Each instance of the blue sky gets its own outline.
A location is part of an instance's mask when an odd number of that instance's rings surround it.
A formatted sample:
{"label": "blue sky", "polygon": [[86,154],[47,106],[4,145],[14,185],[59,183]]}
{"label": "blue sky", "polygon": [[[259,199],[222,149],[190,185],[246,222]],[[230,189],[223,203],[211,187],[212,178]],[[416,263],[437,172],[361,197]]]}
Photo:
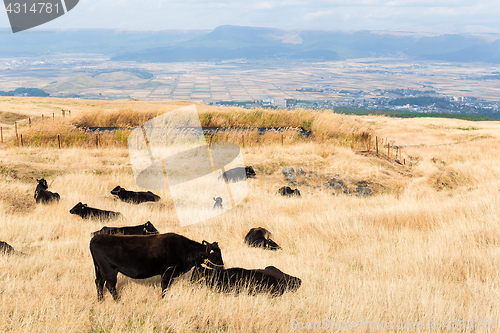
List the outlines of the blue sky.
{"label": "blue sky", "polygon": [[[386,1],[374,0],[329,1],[325,0],[219,0],[215,1],[187,0],[115,0],[111,1],[95,0],[81,0],[76,7],[65,15],[40,27],[44,29],[93,28],[135,29],[211,29],[226,24],[247,26],[270,27],[288,29],[364,30],[451,32],[500,32],[500,2],[496,0],[475,1],[471,0],[427,0],[423,1],[401,0]],[[7,13],[3,9],[0,13],[0,27],[9,27]]]}

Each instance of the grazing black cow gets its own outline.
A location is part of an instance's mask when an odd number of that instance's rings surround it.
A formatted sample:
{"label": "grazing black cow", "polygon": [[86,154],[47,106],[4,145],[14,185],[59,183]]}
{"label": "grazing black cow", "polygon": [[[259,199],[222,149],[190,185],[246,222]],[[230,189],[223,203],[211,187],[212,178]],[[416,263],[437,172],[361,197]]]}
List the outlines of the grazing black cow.
{"label": "grazing black cow", "polygon": [[259,227],[257,228],[253,228],[249,231],[245,237],[244,242],[249,245],[255,247],[261,247],[265,249],[274,250],[282,249],[281,247],[272,240],[270,239],[271,233],[267,230],[263,228]]}
{"label": "grazing black cow", "polygon": [[212,207],[215,209],[223,209],[222,202],[222,198],[220,197],[216,197],[218,198],[213,198],[215,202],[214,206]]}
{"label": "grazing black cow", "polygon": [[48,188],[47,182],[46,180],[42,178],[43,179],[37,180],[38,183],[36,189],[35,188],[34,198],[38,204],[39,203],[46,204],[54,202],[59,202],[60,198],[60,196],[58,193],[54,193],[47,190]]}
{"label": "grazing black cow", "polygon": [[154,227],[152,223],[148,221],[147,223],[140,225],[135,226],[115,227],[107,227],[105,226],[100,230],[92,233],[93,236],[97,234],[111,234],[134,235],[140,235],[159,234],[158,230]]}
{"label": "grazing black cow", "polygon": [[218,178],[220,179],[224,179],[225,183],[243,181],[247,179],[248,178],[256,178],[256,174],[252,166],[249,166],[244,168],[240,167],[235,168],[225,171],[221,177]]}
{"label": "grazing black cow", "polygon": [[7,243],[3,241],[0,241],[0,254],[5,254],[9,255],[17,253],[16,252],[12,246]]}
{"label": "grazing black cow", "polygon": [[192,267],[204,265],[218,269],[223,269],[223,262],[220,249],[216,242],[211,244],[205,241],[198,243],[178,234],[168,233],[159,235],[133,236],[97,234],[90,240],[90,248],[96,272],[96,284],[98,300],[103,300],[103,289],[104,283],[116,301],[119,297],[116,290],[117,274],[119,272],[126,276],[136,279],[142,279],[154,276],[161,275],[162,296],[171,283],[172,279],[189,271]]}
{"label": "grazing black cow", "polygon": [[292,196],[294,195],[299,196],[301,195],[299,190],[297,189],[293,190],[289,187],[287,186],[283,186],[278,190],[278,194],[280,194],[283,196]]}
{"label": "grazing black cow", "polygon": [[124,202],[138,204],[145,202],[155,202],[160,200],[161,198],[157,195],[149,191],[145,192],[139,192],[129,191],[124,189],[117,185],[110,193],[114,195],[119,197],[118,198]]}
{"label": "grazing black cow", "polygon": [[273,296],[281,296],[286,290],[295,291],[301,286],[301,279],[286,274],[273,266],[267,266],[264,270],[258,269],[249,270],[241,268],[234,268],[219,270],[196,266],[192,273],[191,280],[193,282],[204,283],[208,286],[218,291],[228,292],[232,291],[239,292],[246,290],[251,294],[259,293],[269,293]]}
{"label": "grazing black cow", "polygon": [[69,212],[73,214],[79,215],[83,220],[83,218],[94,219],[112,219],[117,218],[122,216],[122,213],[104,210],[88,207],[87,204],[83,204],[80,202],[74,206]]}

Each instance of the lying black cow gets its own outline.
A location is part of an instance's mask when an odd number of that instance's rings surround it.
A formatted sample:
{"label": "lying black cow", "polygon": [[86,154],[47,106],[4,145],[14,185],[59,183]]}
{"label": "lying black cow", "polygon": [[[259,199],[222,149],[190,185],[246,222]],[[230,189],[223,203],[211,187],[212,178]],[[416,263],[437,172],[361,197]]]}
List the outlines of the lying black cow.
{"label": "lying black cow", "polygon": [[258,293],[269,293],[273,296],[281,296],[286,290],[295,291],[301,286],[301,279],[286,274],[273,266],[269,266],[262,270],[259,269],[249,270],[241,268],[234,268],[219,270],[196,266],[192,273],[191,281],[205,284],[210,287],[218,291],[228,292],[232,291],[239,292],[246,290],[251,294]]}
{"label": "lying black cow", "polygon": [[162,297],[174,278],[188,272],[191,268],[202,264],[219,269],[223,269],[223,262],[220,249],[216,242],[211,244],[204,241],[200,244],[185,237],[174,233],[143,236],[132,236],[97,234],[90,240],[90,248],[96,272],[96,284],[98,300],[103,300],[103,289],[104,283],[116,301],[118,297],[116,289],[117,276],[118,272],[131,278],[140,279],[161,275]]}
{"label": "lying black cow", "polygon": [[245,237],[244,242],[249,245],[255,247],[261,247],[265,249],[274,250],[282,249],[281,247],[272,240],[270,239],[271,233],[267,230],[263,228],[259,227],[257,228],[253,228],[249,231]]}
{"label": "lying black cow", "polygon": [[221,177],[218,179],[225,179],[223,180],[227,183],[232,182],[244,181],[248,178],[256,178],[256,174],[252,166],[250,166],[243,168],[244,167],[239,167],[235,168],[225,171]]}
{"label": "lying black cow", "polygon": [[78,215],[82,218],[93,219],[112,219],[117,218],[122,216],[122,213],[104,210],[88,207],[87,204],[83,204],[80,202],[74,206],[69,212],[72,214]]}
{"label": "lying black cow", "polygon": [[283,186],[278,190],[278,194],[280,194],[283,196],[292,196],[294,195],[299,196],[301,195],[299,190],[297,189],[293,190],[289,187],[287,186]]}
{"label": "lying black cow", "polygon": [[160,200],[161,198],[153,193],[149,191],[145,192],[140,192],[128,191],[121,187],[117,185],[110,193],[118,197],[119,199],[124,202],[138,204],[145,202],[155,202]]}
{"label": "lying black cow", "polygon": [[151,222],[148,221],[147,223],[140,225],[135,226],[115,227],[104,227],[100,230],[92,233],[92,235],[101,234],[111,234],[134,235],[140,235],[159,234],[158,230],[153,226]]}
{"label": "lying black cow", "polygon": [[39,203],[46,204],[54,202],[59,202],[60,198],[60,196],[58,193],[54,193],[47,190],[48,188],[47,182],[46,180],[42,178],[43,179],[37,180],[38,183],[36,189],[35,188],[34,198],[38,204]]}
{"label": "lying black cow", "polygon": [[3,241],[0,241],[0,254],[4,254],[11,255],[16,253],[16,252],[12,246],[7,243]]}

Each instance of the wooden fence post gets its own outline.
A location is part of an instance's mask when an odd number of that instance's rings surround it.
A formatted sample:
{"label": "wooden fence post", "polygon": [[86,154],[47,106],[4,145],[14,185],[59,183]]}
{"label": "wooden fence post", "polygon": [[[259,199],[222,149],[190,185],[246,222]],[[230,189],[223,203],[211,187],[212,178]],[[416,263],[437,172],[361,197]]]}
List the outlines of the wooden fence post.
{"label": "wooden fence post", "polygon": [[65,115],[65,110],[61,110],[62,112],[62,116],[64,119]]}
{"label": "wooden fence post", "polygon": [[242,134],[242,147],[245,148],[245,145],[244,134]]}
{"label": "wooden fence post", "polygon": [[281,138],[281,145],[283,146],[284,139],[284,135],[282,133]]}
{"label": "wooden fence post", "polygon": [[376,136],[376,154],[378,155],[379,154],[378,145],[378,136]]}
{"label": "wooden fence post", "polygon": [[19,145],[19,137],[17,127],[17,122],[15,122],[15,127],[16,143],[18,147]]}
{"label": "wooden fence post", "polygon": [[389,142],[387,142],[388,154],[387,155],[389,161],[390,159],[390,146]]}
{"label": "wooden fence post", "polygon": [[59,149],[61,149],[61,138],[60,134],[57,135],[58,145]]}
{"label": "wooden fence post", "polygon": [[23,139],[23,135],[21,133],[20,135],[21,147],[24,147]]}
{"label": "wooden fence post", "polygon": [[31,128],[31,119],[29,116],[28,120],[29,124],[29,128]]}
{"label": "wooden fence post", "polygon": [[96,144],[96,148],[99,148],[99,134],[97,134],[96,137],[96,141],[95,142]]}
{"label": "wooden fence post", "polygon": [[42,114],[42,123],[44,120],[44,114]]}

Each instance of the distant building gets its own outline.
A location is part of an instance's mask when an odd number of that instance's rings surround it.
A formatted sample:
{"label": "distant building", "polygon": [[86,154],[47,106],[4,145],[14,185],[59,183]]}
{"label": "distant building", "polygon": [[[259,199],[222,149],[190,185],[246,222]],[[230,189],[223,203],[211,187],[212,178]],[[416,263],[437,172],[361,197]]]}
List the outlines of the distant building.
{"label": "distant building", "polygon": [[287,107],[287,103],[286,100],[275,100],[273,105],[279,108],[285,108]]}
{"label": "distant building", "polygon": [[262,100],[262,105],[265,106],[269,106],[274,104],[274,99],[267,98]]}

